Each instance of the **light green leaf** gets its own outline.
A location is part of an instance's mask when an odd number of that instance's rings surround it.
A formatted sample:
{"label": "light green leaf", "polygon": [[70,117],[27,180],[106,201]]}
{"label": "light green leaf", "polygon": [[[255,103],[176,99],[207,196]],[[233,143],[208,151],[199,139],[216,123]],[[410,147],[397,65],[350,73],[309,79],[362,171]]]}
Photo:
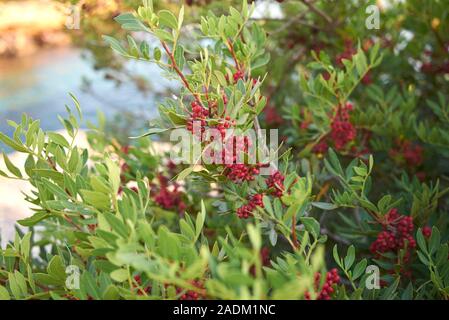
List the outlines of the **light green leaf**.
{"label": "light green leaf", "polygon": [[22,178],[22,175],[20,171],[10,160],[8,156],[4,153],[3,154],[3,158],[6,166],[9,171],[15,176],[19,178]]}
{"label": "light green leaf", "polygon": [[167,10],[160,10],[158,14],[159,18],[159,22],[163,25],[171,28],[177,30],[178,28],[178,23],[177,19],[173,13]]}
{"label": "light green leaf", "polygon": [[0,300],[10,300],[10,296],[8,290],[4,287],[0,285]]}

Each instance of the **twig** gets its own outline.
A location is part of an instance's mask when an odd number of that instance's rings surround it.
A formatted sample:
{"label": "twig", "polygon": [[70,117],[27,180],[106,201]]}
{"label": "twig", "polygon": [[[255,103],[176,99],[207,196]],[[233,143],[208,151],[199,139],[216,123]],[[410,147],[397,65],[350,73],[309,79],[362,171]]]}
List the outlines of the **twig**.
{"label": "twig", "polygon": [[192,88],[190,86],[182,71],[179,68],[176,62],[173,54],[165,42],[161,40],[161,43],[169,58],[171,62],[171,66],[175,71],[178,75],[186,88],[186,89],[190,91],[197,101],[197,102],[201,104],[201,100],[198,94],[199,93],[194,92]]}
{"label": "twig", "polygon": [[296,229],[296,214],[294,214],[292,218],[292,241],[295,248],[296,250],[300,245],[300,244],[297,238]]}
{"label": "twig", "polygon": [[329,16],[324,12],[318,8],[312,3],[308,0],[301,0],[301,2],[305,4],[309,9],[319,15],[323,18],[329,23],[332,23],[332,20],[330,16]]}
{"label": "twig", "polygon": [[232,56],[236,66],[237,70],[240,70],[240,65],[237,58],[235,54],[235,51],[232,43],[229,39],[228,41],[228,46],[229,46],[228,48]]}

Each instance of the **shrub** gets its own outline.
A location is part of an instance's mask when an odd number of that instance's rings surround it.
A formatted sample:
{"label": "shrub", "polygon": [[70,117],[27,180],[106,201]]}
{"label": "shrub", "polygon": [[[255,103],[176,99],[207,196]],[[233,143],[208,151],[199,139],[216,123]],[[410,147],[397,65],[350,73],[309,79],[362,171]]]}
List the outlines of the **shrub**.
{"label": "shrub", "polygon": [[[438,94],[438,103],[426,95],[434,95],[442,79],[436,78],[420,87],[420,92],[399,89],[391,85],[402,80],[415,87],[423,83],[411,69],[395,75],[387,69],[404,58],[381,44],[385,39],[369,39],[357,45],[347,40],[343,51],[331,60],[335,48],[311,50],[312,59],[298,77],[288,77],[295,69],[285,70],[270,62],[266,47],[280,39],[270,41],[260,23],[250,18],[254,7],[244,2],[238,10],[231,7],[227,15],[207,14],[201,18],[196,42],[183,43],[181,29],[184,18],[184,7],[176,14],[167,10],[154,11],[151,1],[145,1],[134,14],[124,13],[115,19],[125,30],[149,33],[158,44],[136,41],[130,34],[125,42],[106,36],[106,40],[117,53],[127,58],[149,61],[161,67],[168,78],[180,81],[180,92],[159,106],[160,118],[145,134],[132,140],[131,145],[122,145],[101,127],[89,130],[90,150],[79,148],[74,142],[83,118],[78,101],[72,96],[74,106],[61,121],[70,139],[55,132],[43,132],[38,121],[25,115],[20,123],[10,123],[16,128],[12,138],[0,133],[0,140],[18,152],[29,154],[23,172],[3,156],[9,172],[0,175],[27,181],[36,191],[26,196],[33,209],[34,215],[18,222],[31,230],[25,234],[17,233],[16,238],[0,254],[0,297],[22,299],[418,299],[446,299],[449,294],[447,219],[443,214],[448,202],[443,197],[449,190],[437,178],[445,178],[446,166],[432,166],[430,155],[439,160],[447,157],[447,105],[444,90]],[[257,143],[255,163],[219,162],[174,163],[168,155],[157,154],[147,136],[183,128],[195,145],[218,152],[218,160],[223,160],[223,142],[238,140],[234,132],[255,129]],[[266,125],[281,126],[286,138],[275,159],[263,139],[258,117],[263,112]],[[240,152],[248,160],[254,141],[242,140]],[[312,7],[328,29],[334,20],[317,7]],[[211,128],[218,130],[218,143],[207,138]],[[410,2],[396,10],[408,10],[417,4]],[[283,56],[270,49],[275,63]],[[353,6],[345,3],[340,10],[349,11]],[[77,269],[80,273],[79,289],[75,276]],[[319,45],[310,40],[303,47]],[[377,80],[382,73],[388,81]],[[286,106],[281,111],[274,104]],[[260,174],[265,168],[269,175]]]}

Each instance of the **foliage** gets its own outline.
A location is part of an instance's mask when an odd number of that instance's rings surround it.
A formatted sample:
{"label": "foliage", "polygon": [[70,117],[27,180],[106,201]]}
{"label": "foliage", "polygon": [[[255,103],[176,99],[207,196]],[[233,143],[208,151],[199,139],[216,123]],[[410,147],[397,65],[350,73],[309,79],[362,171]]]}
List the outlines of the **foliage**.
{"label": "foliage", "polygon": [[[6,178],[26,180],[35,190],[26,196],[34,214],[18,223],[31,229],[25,235],[18,231],[15,239],[0,254],[0,298],[35,299],[447,299],[449,294],[447,194],[447,100],[447,45],[441,33],[448,12],[442,1],[399,3],[384,12],[381,28],[392,30],[385,36],[364,28],[364,7],[349,1],[337,6],[329,2],[284,1],[284,19],[253,19],[254,4],[238,3],[224,14],[222,4],[209,4],[218,15],[200,8],[155,9],[151,1],[145,0],[136,12],[119,14],[115,19],[129,35],[121,39],[103,36],[118,56],[157,64],[168,78],[179,81],[180,91],[159,105],[160,119],[154,122],[148,132],[126,144],[101,125],[88,131],[90,150],[77,147],[74,142],[83,119],[78,101],[72,96],[74,109],[67,108],[68,115],[60,120],[68,135],[42,131],[39,121],[25,115],[20,123],[9,122],[16,129],[12,138],[0,133],[0,140],[14,150],[28,155],[24,169],[19,169],[4,155],[8,172],[0,172]],[[147,137],[156,134],[164,138],[168,131],[185,127],[189,132],[195,120],[205,128],[226,128],[261,131],[259,121],[270,127],[279,127],[286,139],[279,151],[279,166],[270,157],[265,165],[271,169],[269,177],[258,174],[267,151],[265,145],[258,146],[257,165],[175,164]],[[66,282],[69,265],[80,269],[80,288],[73,288]],[[380,287],[370,287],[374,275],[366,268],[374,265],[380,267]],[[414,59],[420,54],[424,64],[431,60],[433,68],[422,69]],[[404,39],[404,28],[411,29],[416,38],[413,43]],[[185,38],[184,18],[189,25],[189,38]],[[199,139],[198,143],[207,148],[212,143]],[[150,40],[135,35],[149,33]]]}

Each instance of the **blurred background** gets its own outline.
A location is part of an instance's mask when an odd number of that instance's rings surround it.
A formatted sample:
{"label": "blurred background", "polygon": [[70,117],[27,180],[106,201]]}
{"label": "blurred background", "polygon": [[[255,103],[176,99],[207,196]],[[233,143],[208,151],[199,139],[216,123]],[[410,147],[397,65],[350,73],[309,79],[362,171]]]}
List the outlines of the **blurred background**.
{"label": "blurred background", "polygon": [[[73,93],[80,101],[86,123],[98,124],[99,119],[108,119],[106,130],[114,133],[114,137],[126,145],[127,137],[140,133],[157,114],[158,103],[176,88],[176,81],[165,80],[157,66],[144,62],[130,61],[117,56],[102,39],[102,34],[125,40],[126,34],[113,19],[118,14],[136,9],[142,0],[0,0],[0,131],[10,135],[13,131],[7,120],[19,121],[23,112],[40,121],[43,130],[59,130],[63,128],[56,115],[65,113],[65,105],[72,103],[68,93]],[[265,71],[271,75],[264,83],[264,94],[270,99],[261,119],[265,128],[280,128],[289,145],[301,150],[310,142],[317,139],[315,132],[301,125],[310,122],[311,115],[300,107],[304,101],[298,86],[298,74],[304,71],[313,59],[311,52],[325,51],[340,68],[342,59],[350,58],[359,44],[366,51],[376,42],[380,43],[384,57],[382,65],[365,77],[354,95],[362,107],[367,107],[378,96],[377,92],[391,90],[387,96],[398,96],[399,91],[406,89],[416,95],[420,103],[434,97],[436,91],[447,95],[449,78],[448,0],[355,0],[351,1],[325,0],[257,0],[252,18],[262,24],[269,35],[267,50],[272,57]],[[398,136],[417,141],[416,133],[404,122],[429,116],[434,122],[429,107],[416,110],[395,108],[395,122],[390,123],[386,132],[384,118],[377,123],[373,117],[365,120],[362,108],[359,118],[366,122],[366,128],[379,135],[371,140],[372,151],[389,158],[388,151]],[[197,30],[200,17],[210,10],[217,14],[226,13],[230,5],[239,7],[242,0],[153,0],[156,10],[166,8],[177,12],[182,4],[187,5],[183,38],[187,47],[195,42],[190,40]],[[10,236],[15,220],[30,214],[21,192],[29,192],[24,184],[17,180],[6,180],[0,176],[0,228],[3,238]],[[430,178],[448,170],[444,159],[429,154],[428,159],[435,159],[431,166],[421,168]],[[381,11],[380,27],[373,30],[366,27],[367,7],[374,3]],[[20,167],[24,160],[20,154],[14,154],[5,146],[0,144],[0,150],[9,154],[11,160]],[[436,152],[447,152],[431,139],[424,139],[426,132],[419,136],[435,148]],[[136,39],[142,38],[155,45],[147,35],[133,34]],[[85,136],[81,134],[79,143],[87,145]],[[291,121],[291,125],[280,126],[285,121]],[[392,164],[386,161],[384,166],[389,169]],[[0,171],[5,166],[0,158]],[[438,133],[437,138],[443,138],[444,134]],[[444,137],[449,142],[449,134]]]}
{"label": "blurred background", "polygon": [[[170,83],[159,76],[159,70],[156,66],[143,62],[119,60],[101,40],[103,34],[117,34],[121,31],[113,19],[118,13],[129,10],[141,1],[102,0],[69,2],[51,0],[0,1],[0,132],[11,135],[14,129],[8,125],[7,120],[20,121],[22,113],[26,113],[36,119],[40,119],[43,130],[58,130],[62,127],[56,115],[65,113],[65,105],[70,103],[69,92],[73,93],[81,103],[85,120],[97,124],[99,111],[111,120],[111,130],[122,131],[119,135],[124,139],[131,135],[131,131],[139,131],[156,112],[155,102],[170,88]],[[20,181],[7,180],[0,177],[0,226],[2,238],[8,238],[11,234],[15,220],[28,214],[27,204],[23,200],[22,191],[27,192],[26,184]],[[8,154],[14,162],[20,163],[24,161],[20,154]],[[2,151],[11,153],[6,146],[0,145]],[[5,165],[1,159],[0,170]],[[151,78],[158,79],[150,83]],[[84,134],[79,140],[85,140]]]}

